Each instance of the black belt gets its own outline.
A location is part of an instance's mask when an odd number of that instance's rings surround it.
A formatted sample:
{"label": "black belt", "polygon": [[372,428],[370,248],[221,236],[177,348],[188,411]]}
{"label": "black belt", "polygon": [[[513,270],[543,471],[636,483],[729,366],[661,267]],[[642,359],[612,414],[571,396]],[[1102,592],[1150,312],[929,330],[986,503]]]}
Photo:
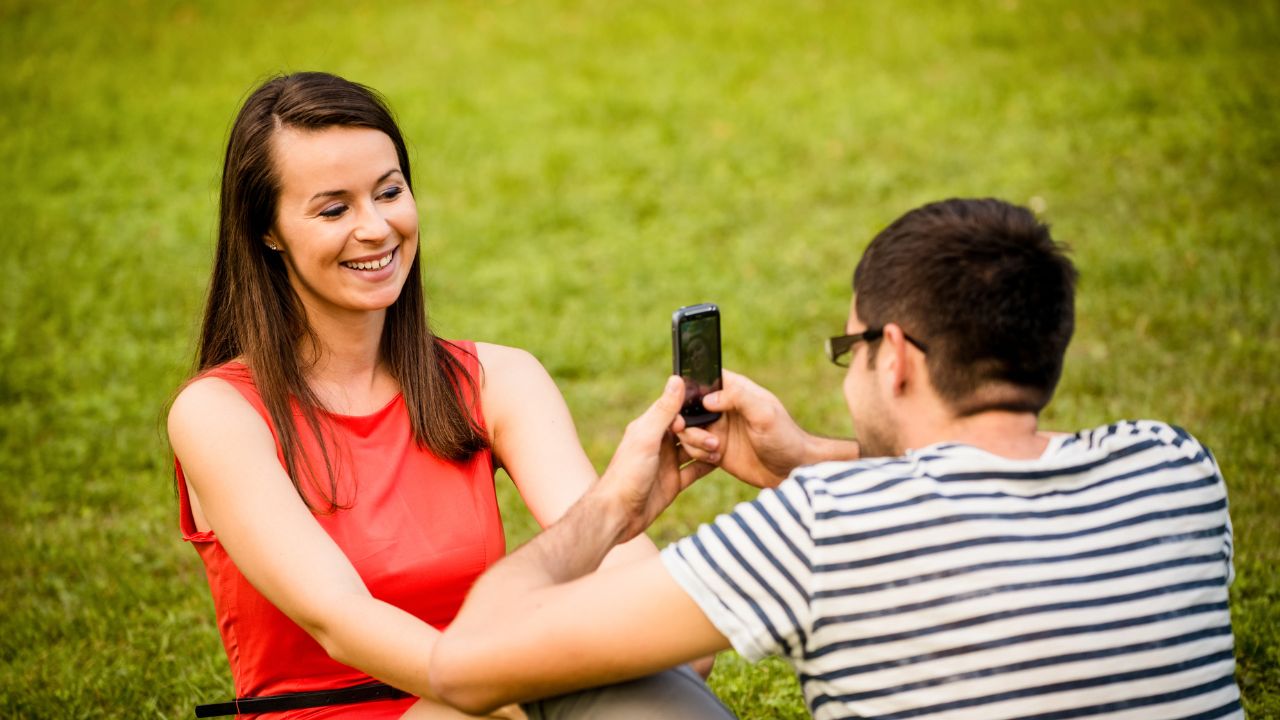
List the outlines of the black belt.
{"label": "black belt", "polygon": [[358,703],[379,700],[409,697],[411,694],[377,681],[361,685],[339,689],[291,693],[272,696],[240,698],[227,702],[195,706],[196,718],[205,718],[254,713],[264,713],[325,706]]}

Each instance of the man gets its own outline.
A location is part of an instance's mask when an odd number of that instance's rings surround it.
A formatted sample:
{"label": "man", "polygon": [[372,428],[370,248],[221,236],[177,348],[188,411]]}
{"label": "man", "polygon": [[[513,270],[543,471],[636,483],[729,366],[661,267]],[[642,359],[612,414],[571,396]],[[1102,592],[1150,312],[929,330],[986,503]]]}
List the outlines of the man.
{"label": "man", "polygon": [[[661,398],[630,426],[602,480],[561,521],[485,574],[434,652],[431,681],[442,697],[473,713],[518,700],[641,675],[731,646],[750,660],[778,654],[795,666],[814,717],[1035,717],[1206,718],[1241,715],[1226,594],[1231,578],[1231,538],[1223,481],[1210,453],[1183,430],[1154,421],[1122,422],[1069,435],[1039,431],[1036,419],[1053,394],[1073,327],[1075,269],[1031,212],[996,200],[947,200],[910,211],[875,237],[857,266],[847,334],[829,341],[830,359],[848,368],[843,387],[865,460],[851,442],[823,440],[801,432],[774,396],[743,377],[726,372],[725,389],[704,403],[725,416],[707,429],[685,428],[679,419],[680,381],[673,377]],[[590,573],[610,547],[642,531],[681,489],[714,465],[768,490],[664,550],[661,559]]]}

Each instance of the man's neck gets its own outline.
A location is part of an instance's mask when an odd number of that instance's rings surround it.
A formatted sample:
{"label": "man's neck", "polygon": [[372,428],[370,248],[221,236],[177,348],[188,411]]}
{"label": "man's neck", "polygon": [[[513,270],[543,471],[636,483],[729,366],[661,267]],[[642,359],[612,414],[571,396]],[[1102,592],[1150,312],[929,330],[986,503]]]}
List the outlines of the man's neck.
{"label": "man's neck", "polygon": [[1035,413],[1000,410],[991,410],[961,417],[937,417],[934,422],[916,423],[903,437],[905,448],[918,448],[942,442],[954,442],[973,446],[995,455],[1012,459],[1033,459],[1042,456],[1052,435],[1038,431],[1038,418]]}
{"label": "man's neck", "polygon": [[996,455],[1013,459],[1032,459],[1040,457],[1049,443],[1049,438],[1038,431],[1038,417],[1035,413],[992,410],[968,416],[955,420],[949,433],[955,441],[974,446]]}

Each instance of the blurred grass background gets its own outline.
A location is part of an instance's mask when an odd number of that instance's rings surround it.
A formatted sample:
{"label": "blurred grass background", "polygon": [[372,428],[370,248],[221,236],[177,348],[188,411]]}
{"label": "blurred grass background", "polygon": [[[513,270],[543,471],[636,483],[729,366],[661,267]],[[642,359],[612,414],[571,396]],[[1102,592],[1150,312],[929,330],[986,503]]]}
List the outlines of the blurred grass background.
{"label": "blurred grass background", "polygon": [[[862,246],[891,219],[922,202],[950,196],[997,196],[1034,206],[1074,248],[1083,278],[1066,374],[1045,425],[1068,430],[1133,416],[1182,423],[1215,450],[1230,488],[1238,575],[1232,597],[1241,685],[1251,717],[1280,717],[1280,596],[1276,429],[1280,429],[1280,264],[1278,256],[1280,149],[1280,6],[1275,2],[1026,2],[602,2],[400,3],[127,1],[82,3],[0,0],[0,209],[6,243],[0,261],[0,717],[189,717],[193,703],[229,697],[231,686],[199,560],[178,538],[169,454],[160,427],[166,401],[188,371],[212,251],[218,175],[227,129],[242,97],[269,73],[321,68],[376,87],[388,96],[411,143],[432,318],[439,333],[525,347],[546,363],[569,401],[588,452],[602,468],[625,422],[653,398],[669,368],[669,313],[677,306],[710,299],[723,306],[725,363],[769,385],[813,431],[848,434],[837,371],[822,358],[821,340],[843,327],[851,271]],[[796,684],[779,661],[752,666],[725,653],[712,684],[744,718],[804,717]],[[654,527],[655,539],[669,541],[750,493],[719,475],[690,490]],[[508,482],[499,478],[513,545],[533,532]]]}

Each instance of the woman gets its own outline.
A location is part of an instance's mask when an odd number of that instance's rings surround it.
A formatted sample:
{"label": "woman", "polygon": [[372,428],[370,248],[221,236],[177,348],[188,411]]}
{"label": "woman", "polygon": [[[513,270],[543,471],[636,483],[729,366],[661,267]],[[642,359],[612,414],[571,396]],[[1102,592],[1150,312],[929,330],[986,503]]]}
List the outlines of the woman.
{"label": "woman", "polygon": [[[456,612],[473,579],[505,552],[493,485],[494,467],[506,468],[538,523],[553,522],[595,478],[562,398],[540,363],[523,351],[495,345],[445,341],[432,335],[426,323],[418,251],[418,222],[405,143],[386,106],[367,88],[324,73],[301,73],[269,80],[247,99],[232,128],[223,173],[218,243],[198,354],[198,375],[181,390],[170,410],[168,428],[175,454],[184,538],[195,545],[206,568],[238,698],[263,697],[358,686],[378,679],[412,696],[324,707],[269,717],[458,717],[456,712],[432,701],[426,671],[434,641]],[[701,682],[691,682],[687,669],[656,676],[651,685],[554,706],[540,704],[529,714],[558,713],[572,704],[600,717],[644,710],[650,692],[668,695],[653,716],[689,717],[722,712]],[[613,562],[655,550],[643,536],[618,550]]]}

